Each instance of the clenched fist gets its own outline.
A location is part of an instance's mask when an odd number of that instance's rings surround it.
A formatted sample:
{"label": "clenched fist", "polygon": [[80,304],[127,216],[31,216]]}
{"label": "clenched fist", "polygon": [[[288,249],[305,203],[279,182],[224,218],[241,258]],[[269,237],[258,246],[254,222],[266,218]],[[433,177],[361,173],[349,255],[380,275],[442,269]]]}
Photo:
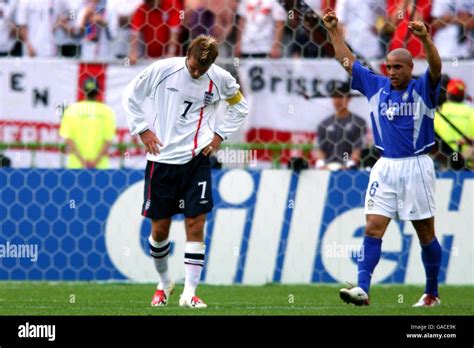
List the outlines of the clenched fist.
{"label": "clenched fist", "polygon": [[338,20],[338,19],[335,12],[334,11],[330,11],[323,17],[323,21],[325,26],[328,30],[333,30],[337,28]]}
{"label": "clenched fist", "polygon": [[426,27],[424,23],[421,21],[413,21],[409,22],[409,28],[416,37],[422,38],[428,36],[428,32]]}

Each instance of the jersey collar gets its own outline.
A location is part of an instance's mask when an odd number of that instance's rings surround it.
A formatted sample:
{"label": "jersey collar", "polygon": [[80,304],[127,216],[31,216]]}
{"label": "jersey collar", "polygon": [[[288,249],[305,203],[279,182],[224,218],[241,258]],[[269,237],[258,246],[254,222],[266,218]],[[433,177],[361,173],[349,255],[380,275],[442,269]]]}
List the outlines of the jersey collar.
{"label": "jersey collar", "polygon": [[395,90],[392,85],[390,81],[390,79],[388,79],[388,84],[387,82],[388,88],[387,86],[383,89],[386,91],[390,93],[393,91],[395,91],[398,93],[403,93],[407,91],[408,91],[411,86],[416,80],[412,78],[409,82],[407,86],[404,90]]}

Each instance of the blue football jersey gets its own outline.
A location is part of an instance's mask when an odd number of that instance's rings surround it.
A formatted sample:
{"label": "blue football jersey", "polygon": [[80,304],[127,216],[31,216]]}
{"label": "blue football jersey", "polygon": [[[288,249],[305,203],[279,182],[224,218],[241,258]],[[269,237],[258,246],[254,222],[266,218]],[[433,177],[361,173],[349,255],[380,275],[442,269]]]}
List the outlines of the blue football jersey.
{"label": "blue football jersey", "polygon": [[434,120],[436,104],[440,87],[439,80],[436,86],[431,86],[429,70],[417,79],[412,79],[405,90],[396,90],[392,88],[390,78],[375,74],[361,65],[359,61],[355,61],[352,68],[352,89],[357,90],[367,97],[371,111],[371,120],[375,145],[384,157],[395,158],[411,157],[427,153],[434,143]]}

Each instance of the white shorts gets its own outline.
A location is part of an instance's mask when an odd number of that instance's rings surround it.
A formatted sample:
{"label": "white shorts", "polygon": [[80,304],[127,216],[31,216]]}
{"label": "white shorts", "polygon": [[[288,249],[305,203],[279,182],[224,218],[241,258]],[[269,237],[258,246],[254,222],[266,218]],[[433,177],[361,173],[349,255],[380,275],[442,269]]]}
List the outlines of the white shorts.
{"label": "white shorts", "polygon": [[436,178],[433,161],[428,155],[421,155],[421,156],[396,159],[382,157],[377,161],[370,174],[370,178],[365,200],[365,214],[371,214],[382,215],[393,219],[410,221],[426,219],[435,215],[435,203],[434,199]]}

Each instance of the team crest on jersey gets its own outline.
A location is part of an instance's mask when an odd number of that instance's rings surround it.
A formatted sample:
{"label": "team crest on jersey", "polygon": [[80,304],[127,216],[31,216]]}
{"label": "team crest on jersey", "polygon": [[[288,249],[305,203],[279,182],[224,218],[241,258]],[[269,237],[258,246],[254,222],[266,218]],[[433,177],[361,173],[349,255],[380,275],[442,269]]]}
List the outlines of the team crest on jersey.
{"label": "team crest on jersey", "polygon": [[402,101],[406,101],[407,100],[409,96],[408,92],[405,92],[402,97]]}
{"label": "team crest on jersey", "polygon": [[215,93],[208,92],[206,91],[204,95],[204,98],[203,103],[204,101],[204,106],[207,106],[211,104],[214,94]]}

